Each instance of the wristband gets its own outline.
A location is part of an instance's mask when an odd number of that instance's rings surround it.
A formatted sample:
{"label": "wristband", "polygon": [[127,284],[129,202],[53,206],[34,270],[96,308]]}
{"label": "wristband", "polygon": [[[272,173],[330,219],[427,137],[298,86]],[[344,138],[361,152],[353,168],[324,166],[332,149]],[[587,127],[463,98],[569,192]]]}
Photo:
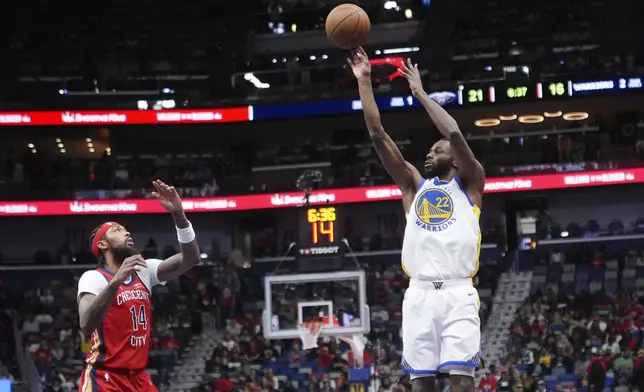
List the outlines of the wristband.
{"label": "wristband", "polygon": [[191,224],[190,222],[188,228],[176,228],[178,241],[181,244],[186,244],[191,242],[195,240],[196,236],[196,234]]}

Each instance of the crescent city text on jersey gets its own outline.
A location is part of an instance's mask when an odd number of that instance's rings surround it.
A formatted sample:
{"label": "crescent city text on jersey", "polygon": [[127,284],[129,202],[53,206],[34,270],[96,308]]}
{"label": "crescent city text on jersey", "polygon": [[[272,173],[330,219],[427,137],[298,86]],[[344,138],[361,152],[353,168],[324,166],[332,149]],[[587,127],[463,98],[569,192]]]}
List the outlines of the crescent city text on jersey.
{"label": "crescent city text on jersey", "polygon": [[129,291],[124,291],[118,294],[116,299],[119,306],[129,301],[135,300],[139,300],[150,301],[150,294],[146,290],[137,289]]}

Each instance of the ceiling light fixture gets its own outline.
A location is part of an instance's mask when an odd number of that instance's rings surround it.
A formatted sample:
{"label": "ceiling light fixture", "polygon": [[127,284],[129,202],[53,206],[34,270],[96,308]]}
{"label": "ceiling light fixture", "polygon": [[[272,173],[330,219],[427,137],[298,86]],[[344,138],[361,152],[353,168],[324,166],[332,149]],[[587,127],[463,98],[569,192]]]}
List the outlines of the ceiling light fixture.
{"label": "ceiling light fixture", "polygon": [[501,115],[499,116],[499,120],[504,121],[512,121],[517,119],[517,115],[515,114],[511,114],[513,115]]}
{"label": "ceiling light fixture", "polygon": [[585,112],[570,112],[572,113],[567,113],[563,114],[563,119],[567,121],[579,121],[587,119],[589,116],[589,114]]}
{"label": "ceiling light fixture", "polygon": [[475,121],[474,124],[479,127],[493,127],[498,125],[502,122],[498,119],[494,118],[490,118],[486,119],[480,119]]}
{"label": "ceiling light fixture", "polygon": [[91,153],[95,152],[95,149],[93,148],[89,148],[89,152]]}
{"label": "ceiling light fixture", "polygon": [[544,116],[540,115],[524,115],[518,117],[518,121],[522,123],[529,124],[539,123],[544,121]]}
{"label": "ceiling light fixture", "polygon": [[557,111],[555,112],[544,112],[544,116],[548,118],[553,118],[562,116],[562,111]]}

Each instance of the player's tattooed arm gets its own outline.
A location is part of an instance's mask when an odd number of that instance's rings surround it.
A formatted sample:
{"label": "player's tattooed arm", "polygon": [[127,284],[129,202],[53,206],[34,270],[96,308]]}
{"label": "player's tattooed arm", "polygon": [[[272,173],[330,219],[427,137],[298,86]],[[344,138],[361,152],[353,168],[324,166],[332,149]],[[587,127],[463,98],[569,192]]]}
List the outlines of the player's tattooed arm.
{"label": "player's tattooed arm", "polygon": [[372,87],[371,74],[371,67],[367,56],[364,50],[360,46],[353,54],[352,58],[348,60],[354,74],[358,81],[359,93],[362,104],[363,113],[369,133],[374,145],[376,151],[383,165],[388,173],[393,179],[404,195],[413,195],[420,184],[422,177],[416,168],[404,159],[398,147],[385,130],[382,124],[380,114],[375,99]]}
{"label": "player's tattooed arm", "polygon": [[119,286],[116,282],[112,281],[105,288],[101,293],[97,295],[89,293],[82,294],[79,303],[79,315],[80,327],[85,337],[89,337],[93,331],[99,327],[104,319],[118,291]]}
{"label": "player's tattooed arm", "polygon": [[406,65],[403,62],[403,69],[399,70],[405,77],[408,80],[412,94],[419,100],[438,129],[442,136],[450,140],[451,149],[459,169],[460,174],[464,182],[466,182],[469,188],[480,196],[483,192],[485,183],[485,175],[483,167],[476,159],[473,152],[468,145],[455,119],[440,105],[430,98],[424,90],[417,64],[413,64],[409,58]]}
{"label": "player's tattooed arm", "polygon": [[[181,253],[172,256],[160,263],[157,270],[157,277],[159,281],[164,282],[176,278],[189,270],[200,262],[200,252],[193,230],[192,233],[192,240],[183,244],[180,240]],[[186,217],[181,199],[175,188],[166,184],[159,180],[152,182],[155,189],[153,195],[164,209],[170,213],[178,230],[182,230],[191,229],[191,223]]]}

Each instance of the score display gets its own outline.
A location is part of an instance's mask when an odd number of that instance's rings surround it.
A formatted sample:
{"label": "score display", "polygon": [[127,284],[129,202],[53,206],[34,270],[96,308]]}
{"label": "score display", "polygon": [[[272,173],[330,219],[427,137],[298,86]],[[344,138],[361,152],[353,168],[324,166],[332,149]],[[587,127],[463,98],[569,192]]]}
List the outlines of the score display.
{"label": "score display", "polygon": [[342,237],[339,228],[338,209],[334,206],[327,205],[323,206],[311,206],[303,209],[304,213],[299,215],[299,245],[298,253],[300,257],[321,256],[333,256],[342,254],[340,244]]}
{"label": "score display", "polygon": [[562,82],[550,82],[552,83],[547,83],[547,88],[546,93],[553,97],[557,97],[566,95],[567,90],[567,86]]}
{"label": "score display", "polygon": [[644,78],[637,77],[612,79],[576,81],[570,80],[554,80],[534,82],[527,82],[523,84],[512,84],[506,81],[487,85],[471,84],[458,86],[458,103],[464,106],[486,104],[501,102],[507,103],[512,102],[547,100],[585,95],[603,94],[621,91],[644,91]]}
{"label": "score display", "polygon": [[512,102],[529,101],[562,97],[569,97],[573,95],[572,82],[568,81],[553,81],[551,82],[530,82],[523,84],[518,84],[498,83],[486,86],[473,85],[460,85],[458,90],[459,94],[459,104],[466,106],[470,105],[489,104],[499,102],[508,103]]}
{"label": "score display", "polygon": [[464,100],[463,104],[478,104],[485,103],[494,102],[494,87],[483,88],[473,87],[469,88],[465,88],[465,86],[459,86],[459,102]]}

